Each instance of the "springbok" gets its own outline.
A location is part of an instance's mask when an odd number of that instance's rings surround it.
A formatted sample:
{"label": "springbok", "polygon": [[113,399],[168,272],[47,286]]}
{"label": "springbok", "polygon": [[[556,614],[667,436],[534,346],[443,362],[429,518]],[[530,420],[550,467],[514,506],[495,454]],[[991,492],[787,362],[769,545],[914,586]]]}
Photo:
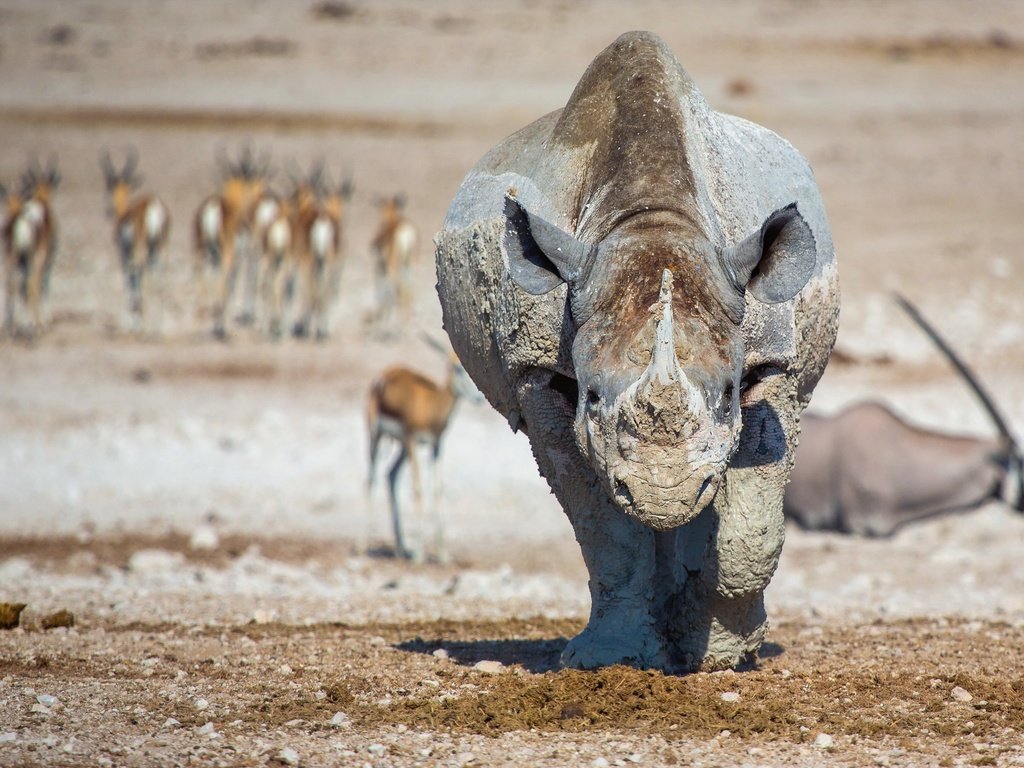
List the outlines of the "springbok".
{"label": "springbok", "polygon": [[299,267],[304,274],[305,295],[302,313],[297,324],[297,335],[303,335],[310,328],[317,339],[325,339],[329,334],[329,314],[337,295],[341,276],[342,260],[341,239],[345,204],[350,200],[354,190],[351,174],[346,174],[337,187],[332,187],[325,179],[320,202],[313,218],[308,224],[308,234],[303,238],[308,248],[299,254],[304,258]]}
{"label": "springbok", "polygon": [[[325,167],[322,161],[317,161],[304,177],[294,165],[288,172],[293,187],[288,197],[279,200],[271,218],[269,203],[264,210],[268,219],[260,236],[261,255],[258,281],[267,317],[269,334],[275,338],[280,336],[285,310],[286,297],[293,293],[296,279],[302,280],[302,293],[310,306],[314,289],[312,272],[305,267],[312,262],[312,230],[321,208],[320,198],[326,193]],[[307,330],[300,319],[293,329],[296,335],[303,335]]]}
{"label": "springbok", "polygon": [[945,433],[911,426],[882,404],[871,402],[856,403],[832,417],[805,415],[801,423],[801,434],[794,468],[784,501],[784,514],[804,529],[841,532],[876,537],[890,536],[909,523],[945,514],[972,510],[992,499],[1000,499],[1019,511],[1024,511],[1024,455],[1006,420],[968,366],[911,304],[897,295],[898,303],[950,361],[981,403],[997,430],[998,437],[985,439]]}
{"label": "springbok", "polygon": [[0,183],[0,194],[3,198],[4,209],[1,236],[3,240],[5,284],[5,304],[3,328],[5,334],[11,334],[14,330],[14,298],[17,291],[16,266],[13,247],[13,235],[14,223],[18,218],[24,201],[19,193],[12,190],[6,184]]}
{"label": "springbok", "polygon": [[261,243],[264,232],[280,209],[281,199],[268,187],[274,172],[271,166],[271,156],[269,151],[262,152],[258,159],[247,144],[242,150],[239,166],[248,184],[248,204],[244,211],[237,250],[241,257],[242,281],[241,312],[237,320],[245,326],[256,321],[256,305],[258,297],[258,275],[261,258]]}
{"label": "springbok", "polygon": [[374,315],[375,322],[382,327],[393,327],[397,317],[403,320],[407,318],[411,305],[410,281],[409,270],[418,240],[418,233],[414,224],[404,215],[405,199],[404,195],[399,194],[379,201],[380,224],[370,246],[375,260],[377,304]]}
{"label": "springbok", "polygon": [[[433,478],[433,494],[434,552],[438,562],[448,562],[440,505],[441,493],[440,463],[441,441],[459,397],[477,399],[476,391],[455,354],[444,350],[434,340],[427,340],[446,355],[449,363],[446,382],[442,385],[402,365],[388,369],[371,385],[367,403],[367,420],[369,435],[369,469],[367,483],[367,499],[372,494],[381,438],[386,435],[398,443],[399,450],[388,472],[390,508],[397,557],[422,562],[425,558],[425,536],[421,471],[417,451],[420,444],[429,447]],[[397,494],[397,481],[401,470],[407,460],[412,464],[415,512],[421,533],[411,550],[406,546]]]}
{"label": "springbok", "polygon": [[2,237],[5,248],[5,293],[4,332],[12,335],[16,332],[15,303],[19,293],[30,314],[29,334],[34,335],[42,328],[41,301],[47,290],[57,248],[57,229],[51,203],[52,194],[60,184],[60,177],[55,158],[51,158],[44,170],[34,158],[22,177],[20,195],[7,194],[7,216]]}
{"label": "springbok", "polygon": [[132,332],[139,333],[144,326],[144,281],[147,273],[151,273],[158,267],[160,255],[168,241],[171,220],[169,210],[162,200],[152,195],[133,195],[142,184],[142,177],[137,174],[138,154],[132,149],[120,170],[115,166],[107,150],[100,155],[100,165],[109,197],[108,214],[114,221],[114,241],[119,250],[121,266],[128,293],[128,307]]}
{"label": "springbok", "polygon": [[258,283],[269,335],[275,338],[280,337],[286,287],[291,275],[293,254],[293,211],[294,205],[291,199],[280,200],[273,217],[262,229],[260,240],[261,255],[258,273]]}
{"label": "springbok", "polygon": [[297,280],[302,300],[298,318],[291,329],[294,336],[303,337],[309,332],[310,309],[315,292],[312,247],[313,225],[320,213],[320,200],[326,190],[326,168],[323,160],[317,160],[304,178],[293,172],[289,172],[293,186],[290,210],[292,234],[292,260],[286,267],[289,273],[287,282],[291,287]]}
{"label": "springbok", "polygon": [[[194,218],[194,238],[197,257],[195,274],[200,275],[207,265],[212,267],[217,277],[213,306],[214,324],[214,336],[224,338],[226,334],[226,311],[234,289],[238,266],[235,259],[241,248],[244,260],[249,258],[249,236],[254,208],[266,189],[269,166],[269,155],[256,161],[249,147],[244,147],[237,163],[231,163],[222,152],[218,157],[223,181],[220,193],[209,196],[201,203]],[[243,321],[251,315],[255,292],[255,272],[247,259],[245,269],[246,295],[243,299]]]}

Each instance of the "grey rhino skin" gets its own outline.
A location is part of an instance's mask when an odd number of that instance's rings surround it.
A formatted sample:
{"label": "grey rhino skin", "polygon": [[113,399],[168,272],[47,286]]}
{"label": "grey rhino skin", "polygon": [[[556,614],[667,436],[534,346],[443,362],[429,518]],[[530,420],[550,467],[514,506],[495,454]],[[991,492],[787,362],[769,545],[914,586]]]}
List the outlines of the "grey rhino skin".
{"label": "grey rhino skin", "polygon": [[617,663],[675,671],[732,668],[758,649],[767,628],[762,594],[777,565],[784,537],[783,492],[792,464],[799,418],[830,355],[838,320],[838,287],[832,242],[820,196],[808,164],[788,143],[759,125],[712,111],[665,44],[651,33],[630,32],[615,40],[588,68],[565,107],[538,120],[497,145],[470,171],[456,195],[436,241],[438,287],[446,330],[468,373],[497,410],[527,434],[540,470],[569,517],[589,572],[592,606],[588,626],[563,650],[562,664],[587,669]]}

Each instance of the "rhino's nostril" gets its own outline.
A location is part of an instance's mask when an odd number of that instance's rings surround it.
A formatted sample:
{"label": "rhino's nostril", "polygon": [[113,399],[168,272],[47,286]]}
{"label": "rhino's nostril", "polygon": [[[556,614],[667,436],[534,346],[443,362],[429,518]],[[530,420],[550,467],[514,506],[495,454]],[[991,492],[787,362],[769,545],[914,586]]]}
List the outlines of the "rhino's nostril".
{"label": "rhino's nostril", "polygon": [[626,505],[633,503],[633,496],[626,484],[621,480],[616,479],[614,483],[614,494],[616,498],[621,504]]}
{"label": "rhino's nostril", "polygon": [[712,484],[714,480],[714,474],[708,474],[705,478],[696,496],[695,501],[699,502],[704,494],[709,488]]}

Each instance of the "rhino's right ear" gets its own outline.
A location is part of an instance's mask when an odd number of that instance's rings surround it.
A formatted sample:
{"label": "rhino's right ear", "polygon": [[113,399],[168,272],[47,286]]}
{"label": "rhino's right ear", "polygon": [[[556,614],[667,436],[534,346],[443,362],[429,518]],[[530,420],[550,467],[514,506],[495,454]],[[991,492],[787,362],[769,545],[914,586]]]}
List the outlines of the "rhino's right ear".
{"label": "rhino's right ear", "polygon": [[794,202],[768,215],[758,230],[736,245],[726,249],[726,259],[734,274],[739,288],[744,289],[762,303],[773,304],[787,301],[801,291],[815,270],[817,248],[814,234]]}
{"label": "rhino's right ear", "polygon": [[546,293],[565,282],[572,282],[581,275],[592,258],[596,248],[582,242],[569,233],[529,211],[515,198],[506,195],[505,206],[506,225],[504,240],[511,276],[518,285],[529,293],[535,295]]}

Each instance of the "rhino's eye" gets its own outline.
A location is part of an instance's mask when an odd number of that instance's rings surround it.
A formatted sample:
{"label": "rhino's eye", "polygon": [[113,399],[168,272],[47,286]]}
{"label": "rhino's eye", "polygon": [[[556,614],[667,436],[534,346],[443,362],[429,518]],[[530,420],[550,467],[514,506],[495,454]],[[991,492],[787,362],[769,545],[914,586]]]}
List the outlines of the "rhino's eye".
{"label": "rhino's eye", "polygon": [[560,374],[554,373],[549,381],[549,388],[563,397],[567,405],[575,412],[578,401],[578,385],[575,380]]}
{"label": "rhino's eye", "polygon": [[725,385],[719,405],[719,416],[722,421],[728,420],[732,413],[732,406],[735,388],[733,382],[731,381]]}

